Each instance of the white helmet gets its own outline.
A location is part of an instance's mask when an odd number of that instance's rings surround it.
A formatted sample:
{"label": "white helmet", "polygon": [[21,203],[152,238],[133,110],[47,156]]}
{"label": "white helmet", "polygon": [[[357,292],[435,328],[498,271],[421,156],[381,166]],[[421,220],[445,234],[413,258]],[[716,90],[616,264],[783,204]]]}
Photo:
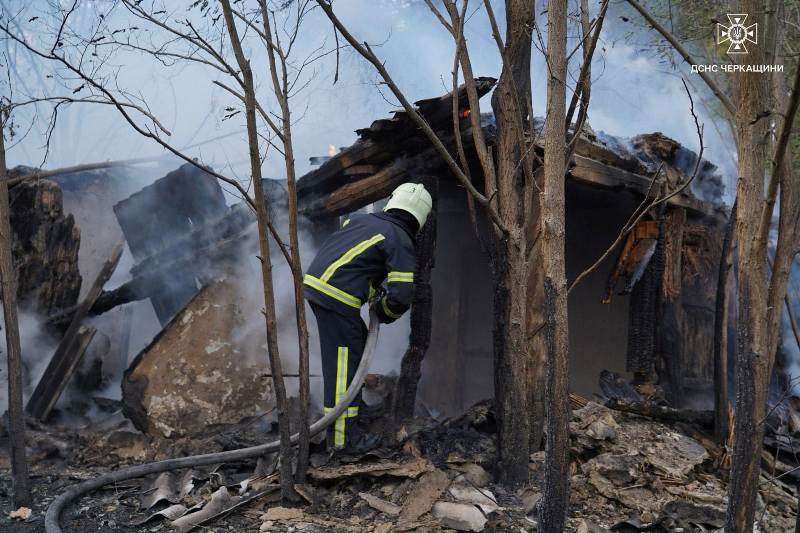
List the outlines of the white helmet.
{"label": "white helmet", "polygon": [[423,227],[432,208],[432,197],[421,183],[404,183],[397,187],[392,193],[389,200],[384,209],[386,211],[393,209],[397,209],[405,211],[413,215],[419,223],[419,229]]}

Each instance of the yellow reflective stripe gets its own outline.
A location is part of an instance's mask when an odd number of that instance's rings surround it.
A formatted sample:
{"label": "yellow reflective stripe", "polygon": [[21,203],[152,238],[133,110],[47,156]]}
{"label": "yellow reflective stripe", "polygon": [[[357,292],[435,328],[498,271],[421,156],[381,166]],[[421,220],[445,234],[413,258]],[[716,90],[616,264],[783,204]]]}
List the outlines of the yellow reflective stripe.
{"label": "yellow reflective stripe", "polygon": [[349,218],[345,220],[342,225],[342,228],[346,227],[350,222],[350,220]]}
{"label": "yellow reflective stripe", "polygon": [[356,297],[337,288],[307,273],[304,277],[304,284],[305,284],[349,306],[359,309],[362,304],[361,300]]}
{"label": "yellow reflective stripe", "polygon": [[400,318],[401,315],[399,315],[391,311],[388,306],[386,301],[386,297],[381,298],[381,305],[383,310],[386,315],[394,319]]}
{"label": "yellow reflective stripe", "polygon": [[[348,357],[349,351],[347,347],[338,347],[337,368],[335,394],[335,403],[339,403],[342,397],[344,397],[347,389]],[[334,447],[345,447],[345,431],[347,414],[344,414],[337,418],[334,427]]]}
{"label": "yellow reflective stripe", "polygon": [[389,283],[394,282],[414,282],[414,272],[398,272],[394,271],[387,274],[387,280]]}
{"label": "yellow reflective stripe", "polygon": [[382,241],[385,237],[381,234],[376,234],[376,235],[367,240],[361,242],[350,249],[346,252],[337,260],[330,265],[325,271],[320,278],[323,282],[327,282],[333,275],[338,268],[350,262],[354,258],[378,242]]}
{"label": "yellow reflective stripe", "polygon": [[[345,416],[347,418],[351,418],[359,416],[359,406],[352,406],[347,408],[341,416]],[[324,413],[330,413],[334,408],[332,407],[324,407]]]}

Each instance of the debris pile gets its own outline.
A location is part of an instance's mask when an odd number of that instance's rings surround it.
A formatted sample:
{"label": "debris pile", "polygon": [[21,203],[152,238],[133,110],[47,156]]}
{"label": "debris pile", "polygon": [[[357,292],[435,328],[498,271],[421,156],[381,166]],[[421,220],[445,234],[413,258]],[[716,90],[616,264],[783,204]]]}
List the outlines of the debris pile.
{"label": "debris pile", "polygon": [[[302,500],[295,508],[280,502],[276,454],[263,457],[255,464],[247,462],[165,473],[119,486],[112,493],[95,493],[67,511],[65,522],[77,531],[139,530],[152,532],[205,530],[214,531],[380,532],[399,531],[537,531],[537,508],[541,500],[544,452],[536,452],[530,459],[531,484],[515,492],[504,490],[494,480],[495,444],[494,421],[490,403],[484,401],[460,418],[443,422],[417,418],[407,422],[385,440],[395,443],[363,456],[331,456],[319,448],[313,455],[307,484],[295,486]],[[626,532],[718,531],[723,525],[726,503],[726,472],[718,467],[722,459],[720,449],[690,426],[670,426],[641,416],[617,411],[573,397],[582,406],[574,411],[570,426],[572,437],[571,502],[567,530],[585,533]],[[42,460],[36,462],[35,472],[52,483],[40,484],[37,507],[23,525],[40,526],[43,509],[63,486],[124,462],[157,459],[177,452],[194,453],[257,443],[269,439],[270,424],[256,424],[252,419],[231,431],[194,438],[167,439],[140,434],[126,423],[101,437],[90,432],[70,437],[71,443],[34,431],[31,438],[42,450]],[[759,531],[787,531],[794,527],[797,501],[792,488],[764,472],[759,500]],[[0,489],[6,499],[7,476]],[[0,527],[12,520],[3,518]]]}

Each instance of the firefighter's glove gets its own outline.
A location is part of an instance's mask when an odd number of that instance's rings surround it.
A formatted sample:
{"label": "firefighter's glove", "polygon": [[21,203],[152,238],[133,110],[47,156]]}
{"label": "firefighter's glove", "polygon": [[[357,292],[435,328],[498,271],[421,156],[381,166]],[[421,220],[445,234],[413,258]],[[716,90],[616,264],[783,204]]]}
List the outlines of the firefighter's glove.
{"label": "firefighter's glove", "polygon": [[394,322],[400,316],[393,313],[387,303],[385,295],[379,299],[376,300],[371,304],[370,309],[378,316],[380,323],[387,324]]}

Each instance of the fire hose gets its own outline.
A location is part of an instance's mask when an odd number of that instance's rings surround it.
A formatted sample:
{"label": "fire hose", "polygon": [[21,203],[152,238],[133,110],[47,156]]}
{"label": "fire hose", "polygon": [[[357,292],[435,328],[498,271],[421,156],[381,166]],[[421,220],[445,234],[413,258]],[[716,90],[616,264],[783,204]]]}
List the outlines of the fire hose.
{"label": "fire hose", "polygon": [[[261,445],[222,452],[169,459],[130,467],[108,473],[72,486],[55,498],[48,508],[45,517],[45,525],[46,533],[63,533],[59,523],[60,516],[63,510],[69,503],[83,495],[109,484],[149,475],[182,468],[203,466],[223,462],[255,458],[280,449],[280,439]],[[310,436],[320,433],[333,423],[350,405],[354,401],[364,382],[377,344],[379,321],[375,313],[370,313],[370,320],[364,352],[351,384],[347,389],[345,396],[335,405],[333,409],[309,427]],[[294,433],[290,439],[293,445],[299,440],[299,433]]]}

